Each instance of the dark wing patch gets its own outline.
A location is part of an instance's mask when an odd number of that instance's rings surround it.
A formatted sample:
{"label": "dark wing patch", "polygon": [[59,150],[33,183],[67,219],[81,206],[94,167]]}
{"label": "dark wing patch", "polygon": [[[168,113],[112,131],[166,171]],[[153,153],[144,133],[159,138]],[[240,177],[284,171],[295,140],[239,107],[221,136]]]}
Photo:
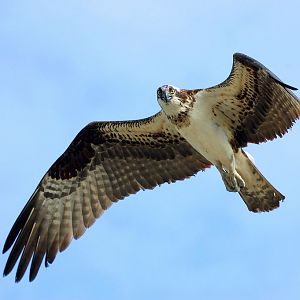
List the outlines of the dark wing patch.
{"label": "dark wing patch", "polygon": [[208,161],[189,146],[185,140],[172,131],[172,125],[159,113],[153,117],[137,121],[119,122],[98,122],[92,123],[83,129],[76,137],[65,152],[52,166],[41,181],[11,229],[4,246],[3,253],[12,247],[4,272],[4,276],[10,273],[20,257],[15,280],[20,282],[31,260],[30,275],[31,282],[36,276],[44,258],[46,265],[53,262],[58,252],[67,248],[73,238],[78,239],[112,203],[140,190],[153,188],[163,183],[184,179],[210,166]]}
{"label": "dark wing patch", "polygon": [[300,104],[298,99],[291,90],[297,89],[284,83],[275,75],[260,63],[246,55],[238,53],[234,55],[234,60],[232,70],[227,80],[220,84],[205,91],[216,99],[212,107],[212,113],[222,121],[225,126],[231,130],[232,134],[232,142],[237,147],[243,147],[250,143],[258,143],[280,137],[289,129],[300,116]]}

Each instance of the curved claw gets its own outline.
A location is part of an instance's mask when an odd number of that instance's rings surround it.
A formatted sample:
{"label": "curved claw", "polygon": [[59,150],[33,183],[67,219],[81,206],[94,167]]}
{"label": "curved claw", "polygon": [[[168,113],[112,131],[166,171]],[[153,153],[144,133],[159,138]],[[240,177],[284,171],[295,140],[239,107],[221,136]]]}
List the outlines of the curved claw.
{"label": "curved claw", "polygon": [[236,171],[232,172],[227,172],[229,171],[222,169],[224,168],[218,168],[227,191],[232,192],[240,192],[240,189],[245,187],[245,182],[243,179]]}

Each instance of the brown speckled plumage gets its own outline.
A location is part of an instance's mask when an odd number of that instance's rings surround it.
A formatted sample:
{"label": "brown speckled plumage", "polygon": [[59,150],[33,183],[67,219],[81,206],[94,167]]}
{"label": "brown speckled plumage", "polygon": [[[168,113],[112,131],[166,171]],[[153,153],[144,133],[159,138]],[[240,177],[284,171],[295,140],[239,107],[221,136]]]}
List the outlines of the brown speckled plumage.
{"label": "brown speckled plumage", "polygon": [[195,101],[196,101],[195,94],[202,90],[198,89],[194,90],[186,90],[182,89],[176,93],[176,96],[180,98],[181,102],[181,104],[185,109],[179,113],[175,115],[168,115],[167,118],[178,128],[191,125],[190,124],[190,116],[189,114],[194,105]]}
{"label": "brown speckled plumage", "polygon": [[9,234],[4,247],[4,252],[13,246],[4,271],[5,276],[12,271],[17,259],[21,256],[16,275],[16,281],[21,280],[31,259],[30,280],[34,280],[44,256],[46,265],[53,262],[57,253],[66,249],[73,238],[79,238],[111,204],[129,195],[145,189],[151,189],[165,182],[169,183],[187,178],[211,165],[203,156],[198,153],[181,137],[174,131],[164,114],[160,113],[152,117],[136,121],[116,122],[94,122],[85,127],[76,137],[65,152],[49,169],[16,221]]}
{"label": "brown speckled plumage", "polygon": [[[6,240],[3,251],[8,251],[12,246],[4,271],[4,275],[10,274],[20,257],[15,280],[20,281],[31,261],[29,280],[35,279],[44,258],[46,266],[53,262],[58,252],[67,248],[73,238],[78,239],[112,203],[144,189],[152,189],[160,184],[173,182],[187,178],[211,166],[210,162],[194,149],[179,133],[179,128],[190,126],[190,114],[198,100],[211,108],[211,116],[206,120],[223,129],[228,136],[230,144],[241,163],[237,167],[237,172],[245,176],[246,185],[238,191],[250,211],[269,211],[277,207],[284,196],[280,193],[267,181],[241,149],[249,143],[258,143],[273,139],[284,134],[300,116],[300,104],[296,97],[290,90],[294,88],[285,84],[260,63],[242,54],[235,54],[233,68],[227,80],[212,88],[201,90],[171,90],[177,98],[177,110],[169,110],[174,113],[167,114],[165,110],[149,118],[134,121],[114,122],[93,122],[81,130],[67,149],[48,170],[15,222]],[[164,97],[165,104],[167,108],[169,99]],[[199,127],[199,135],[203,134]],[[243,166],[249,171],[244,172]]]}
{"label": "brown speckled plumage", "polygon": [[233,132],[232,143],[237,147],[245,147],[249,143],[260,143],[268,140],[272,140],[277,137],[282,137],[293,124],[300,116],[300,104],[296,96],[289,90],[294,88],[285,84],[263,65],[243,54],[235,54],[233,67],[230,75],[228,79],[222,83],[205,91],[212,94],[214,98],[220,99],[213,107],[213,113],[216,118],[223,120],[224,124]]}
{"label": "brown speckled plumage", "polygon": [[[231,136],[230,143],[234,151],[238,152],[241,147],[245,147],[249,143],[259,143],[274,139],[277,137],[282,137],[300,116],[300,104],[298,98],[291,92],[296,89],[284,83],[275,75],[260,63],[245,55],[237,53],[234,57],[233,67],[229,76],[224,82],[214,87],[204,90],[212,101],[211,109],[216,121],[228,131],[228,135]],[[253,171],[253,175],[247,186],[241,189],[240,195],[246,204],[249,210],[256,212],[269,211],[278,207],[280,203],[285,197],[273,187],[254,165],[249,159],[249,167]]]}

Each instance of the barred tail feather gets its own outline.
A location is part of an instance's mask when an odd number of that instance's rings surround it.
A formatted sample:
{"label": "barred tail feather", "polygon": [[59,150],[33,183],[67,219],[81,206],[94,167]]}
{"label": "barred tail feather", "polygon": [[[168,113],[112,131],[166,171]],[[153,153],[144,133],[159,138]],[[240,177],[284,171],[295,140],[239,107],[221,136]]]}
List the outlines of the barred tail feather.
{"label": "barred tail feather", "polygon": [[272,185],[260,172],[255,166],[253,162],[248,158],[247,154],[243,150],[236,155],[236,166],[237,172],[241,175],[245,182],[245,187],[241,188],[239,193],[241,197],[247,206],[250,211],[255,212],[267,212],[279,207],[281,201],[285,199],[285,196],[275,189]]}

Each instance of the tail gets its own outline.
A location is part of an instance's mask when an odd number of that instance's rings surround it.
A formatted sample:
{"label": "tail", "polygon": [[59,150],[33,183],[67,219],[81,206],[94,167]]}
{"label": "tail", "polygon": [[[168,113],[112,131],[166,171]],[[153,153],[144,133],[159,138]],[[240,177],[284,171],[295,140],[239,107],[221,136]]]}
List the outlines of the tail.
{"label": "tail", "polygon": [[236,170],[241,176],[245,182],[245,187],[241,188],[239,193],[245,203],[250,211],[255,212],[267,212],[279,207],[281,201],[285,199],[285,196],[283,195],[271,185],[271,184],[260,172],[255,166],[253,162],[249,158],[245,152],[242,150],[235,155],[236,161]]}

